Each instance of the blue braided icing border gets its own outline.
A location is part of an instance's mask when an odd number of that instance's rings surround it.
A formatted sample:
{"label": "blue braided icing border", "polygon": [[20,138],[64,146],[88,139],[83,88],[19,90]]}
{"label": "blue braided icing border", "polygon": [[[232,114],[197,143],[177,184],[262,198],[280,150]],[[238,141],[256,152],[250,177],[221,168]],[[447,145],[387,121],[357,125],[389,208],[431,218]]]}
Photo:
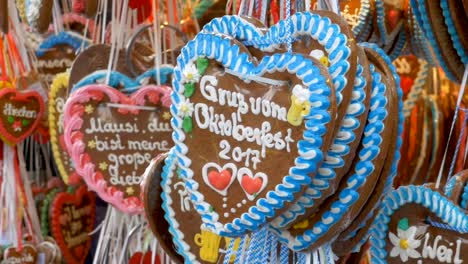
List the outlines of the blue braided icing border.
{"label": "blue braided icing border", "polygon": [[[44,56],[46,51],[56,46],[56,45],[65,44],[71,46],[75,51],[82,47],[81,46],[83,42],[80,40],[65,32],[60,32],[60,33],[56,35],[52,35],[47,38],[41,43],[36,51],[36,56],[40,57]],[[84,43],[85,47],[88,44]]]}
{"label": "blue braided icing border", "polygon": [[[284,39],[287,35],[287,28],[289,23],[293,33],[292,38],[300,36],[309,35],[323,45],[328,54],[330,63],[329,72],[336,91],[337,102],[338,106],[342,100],[342,95],[341,93],[346,86],[347,82],[345,75],[349,70],[351,65],[348,60],[352,52],[347,45],[347,37],[340,30],[339,26],[331,22],[329,18],[307,12],[302,13],[297,13],[273,26],[264,34],[257,27],[238,16],[225,16],[214,19],[203,27],[202,32],[209,33],[220,33],[227,34],[241,41],[245,41],[252,42],[254,47],[267,51],[272,51],[280,45],[270,42],[272,40]],[[331,34],[325,34],[321,29],[332,30]]]}
{"label": "blue braided icing border", "polygon": [[425,207],[433,213],[446,224],[462,233],[468,233],[468,216],[464,210],[453,204],[453,202],[438,192],[423,186],[417,186],[412,185],[408,186],[402,186],[388,194],[383,201],[382,206],[372,225],[371,230],[372,235],[370,239],[371,246],[370,250],[372,263],[379,263],[383,264],[387,263],[386,258],[388,253],[385,251],[388,229],[388,225],[394,212],[403,206],[410,203],[415,203]]}
{"label": "blue braided icing border", "polygon": [[184,259],[186,264],[193,263],[198,263],[195,255],[190,252],[190,247],[184,240],[184,234],[179,230],[178,225],[181,225],[174,218],[175,213],[171,206],[172,204],[170,196],[169,196],[172,191],[174,191],[172,188],[173,184],[174,172],[177,166],[176,159],[173,149],[171,149],[168,156],[165,161],[165,164],[163,168],[161,185],[163,190],[161,194],[162,201],[162,207],[165,213],[164,218],[168,221],[169,225],[169,231],[172,236],[172,240],[175,246],[177,253],[181,255]]}
{"label": "blue braided icing border", "polygon": [[[330,104],[329,99],[330,91],[323,76],[313,62],[301,55],[288,53],[265,56],[257,66],[250,62],[248,55],[240,52],[239,46],[232,44],[230,40],[217,35],[199,33],[194,40],[190,41],[182,50],[177,60],[177,65],[174,70],[172,101],[171,111],[172,115],[171,123],[174,130],[173,137],[175,144],[175,150],[182,176],[186,182],[187,187],[192,194],[191,198],[195,205],[197,211],[201,214],[205,227],[222,236],[239,236],[249,230],[254,230],[266,222],[268,218],[274,217],[277,210],[282,208],[285,202],[290,202],[294,200],[294,195],[311,181],[309,174],[317,170],[317,164],[323,160],[323,154],[320,149],[322,142],[322,136],[326,133],[325,124],[331,120],[328,111]],[[184,88],[182,81],[182,71],[187,65],[193,63],[198,57],[204,57],[218,61],[225,67],[244,76],[261,76],[266,72],[271,72],[282,69],[296,75],[313,94],[310,98],[312,107],[309,115],[305,117],[305,130],[302,139],[298,140],[299,155],[295,160],[294,166],[289,169],[290,175],[283,176],[283,183],[276,186],[275,190],[268,191],[265,196],[257,200],[254,206],[230,223],[223,224],[218,221],[220,215],[215,211],[211,210],[211,205],[204,200],[204,195],[198,192],[198,182],[193,179],[193,172],[190,167],[191,161],[186,155],[189,151],[184,142],[186,135],[182,129],[182,120],[179,114],[178,105],[185,101]]]}
{"label": "blue braided icing border", "polygon": [[144,84],[148,78],[152,78],[156,80],[158,72],[160,79],[161,83],[167,83],[169,79],[169,75],[173,74],[173,66],[169,65],[164,65],[160,67],[159,71],[156,69],[151,69],[142,74],[135,79],[133,79],[124,74],[117,71],[112,71],[109,73],[107,70],[99,70],[85,77],[75,84],[71,91],[71,93],[82,87],[93,84],[96,84],[105,80],[108,74],[110,74],[109,78],[109,86],[114,87],[118,87],[119,85],[125,87],[122,91],[128,93],[132,93],[139,89],[138,88]]}
{"label": "blue braided icing border", "polygon": [[340,193],[332,204],[330,209],[322,214],[321,220],[315,223],[313,227],[307,230],[302,234],[295,237],[286,229],[281,229],[271,228],[279,237],[280,242],[287,244],[292,250],[299,251],[307,249],[321,237],[325,235],[342,217],[359,198],[359,188],[366,182],[366,178],[374,171],[373,161],[378,155],[380,151],[380,146],[383,142],[381,135],[385,129],[383,121],[388,117],[387,107],[388,103],[386,96],[386,86],[381,82],[382,77],[379,73],[375,71],[375,67],[371,64],[370,66],[372,75],[372,87],[370,109],[367,119],[367,123],[364,129],[364,135],[361,143],[362,147],[358,153],[359,161],[354,168],[354,173],[347,181],[348,185]]}
{"label": "blue braided icing border", "polygon": [[465,48],[462,44],[459,37],[458,33],[454,25],[454,22],[450,13],[450,11],[447,0],[441,0],[440,3],[443,12],[444,20],[453,43],[454,47],[461,59],[465,66],[468,62],[468,56],[466,53]]}
{"label": "blue braided icing border", "polygon": [[[398,129],[397,131],[398,135],[396,149],[395,153],[393,158],[391,171],[386,181],[382,195],[382,197],[386,197],[389,192],[392,191],[394,178],[396,177],[398,168],[398,164],[401,157],[400,151],[402,143],[402,136],[404,120],[403,111],[403,92],[400,85],[400,78],[396,70],[396,68],[392,63],[390,59],[381,48],[379,48],[376,44],[370,43],[359,43],[360,46],[369,48],[373,50],[378,53],[381,57],[389,66],[391,72],[395,81],[395,85],[397,89],[398,101]],[[355,248],[359,248],[366,242],[368,238],[371,233],[369,231],[366,236],[364,236]],[[373,212],[370,212],[366,219],[371,219]],[[381,205],[377,202],[373,211]]]}
{"label": "blue braided icing border", "polygon": [[358,119],[366,110],[364,103],[366,96],[365,88],[367,83],[363,74],[364,70],[361,64],[358,64],[354,87],[353,86],[352,98],[344,118],[340,125],[339,131],[326,155],[323,162],[318,170],[316,175],[302,196],[281,215],[274,220],[271,224],[273,228],[284,228],[292,222],[299,216],[304,214],[307,208],[314,206],[316,200],[322,197],[322,191],[330,188],[330,181],[337,177],[334,169],[343,167],[345,163],[343,156],[349,154],[349,145],[356,140],[361,140],[356,138],[354,131],[361,125]]}
{"label": "blue braided icing border", "polygon": [[359,14],[358,23],[352,29],[353,35],[357,36],[360,34],[365,32],[366,28],[370,27],[369,26],[369,21],[372,21],[372,17],[373,15],[371,11],[370,13],[370,0],[362,0],[361,2],[361,6]]}
{"label": "blue braided icing border", "polygon": [[385,44],[387,40],[388,36],[388,34],[385,23],[385,10],[383,0],[375,0],[376,9],[377,23],[377,27],[380,34],[380,42],[383,44]]}
{"label": "blue braided icing border", "polygon": [[411,0],[411,4],[414,10],[419,7],[419,12],[414,12],[415,16],[417,19],[418,23],[423,23],[419,25],[422,27],[427,37],[426,39],[430,44],[435,54],[440,65],[443,69],[447,77],[453,81],[457,81],[457,79],[449,69],[445,61],[439,46],[438,45],[435,37],[432,30],[431,25],[429,21],[431,19],[427,15],[426,7],[424,1],[426,0]]}

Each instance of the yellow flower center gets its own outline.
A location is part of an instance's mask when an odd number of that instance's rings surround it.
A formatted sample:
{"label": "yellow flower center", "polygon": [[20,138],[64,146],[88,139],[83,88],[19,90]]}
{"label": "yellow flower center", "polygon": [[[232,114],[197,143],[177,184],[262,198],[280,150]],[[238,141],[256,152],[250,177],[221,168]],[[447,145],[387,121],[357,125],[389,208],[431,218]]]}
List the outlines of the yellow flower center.
{"label": "yellow flower center", "polygon": [[188,73],[187,74],[187,78],[188,80],[192,80],[194,78],[194,74],[190,72]]}
{"label": "yellow flower center", "polygon": [[181,110],[183,113],[187,113],[189,110],[189,106],[187,105],[182,105]]}
{"label": "yellow flower center", "polygon": [[329,65],[329,61],[327,57],[325,56],[324,56],[320,58],[320,62],[325,66],[328,67]]}
{"label": "yellow flower center", "polygon": [[409,243],[407,239],[401,239],[400,242],[400,248],[405,249],[405,250],[409,248]]}

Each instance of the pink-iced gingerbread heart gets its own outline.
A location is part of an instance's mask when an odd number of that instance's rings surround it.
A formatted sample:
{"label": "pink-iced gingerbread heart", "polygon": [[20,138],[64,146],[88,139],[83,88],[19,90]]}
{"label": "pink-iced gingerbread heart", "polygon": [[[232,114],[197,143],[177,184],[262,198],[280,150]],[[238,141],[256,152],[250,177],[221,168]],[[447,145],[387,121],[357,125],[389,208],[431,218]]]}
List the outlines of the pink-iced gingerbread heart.
{"label": "pink-iced gingerbread heart", "polygon": [[159,154],[166,152],[172,147],[170,120],[171,116],[169,111],[171,87],[150,85],[141,88],[134,93],[128,96],[113,88],[105,85],[91,85],[79,89],[70,95],[65,106],[64,116],[65,136],[65,143],[75,165],[77,174],[83,177],[88,186],[97,193],[103,199],[123,211],[129,213],[137,213],[142,211],[143,204],[140,198],[140,188],[141,176],[152,159]]}

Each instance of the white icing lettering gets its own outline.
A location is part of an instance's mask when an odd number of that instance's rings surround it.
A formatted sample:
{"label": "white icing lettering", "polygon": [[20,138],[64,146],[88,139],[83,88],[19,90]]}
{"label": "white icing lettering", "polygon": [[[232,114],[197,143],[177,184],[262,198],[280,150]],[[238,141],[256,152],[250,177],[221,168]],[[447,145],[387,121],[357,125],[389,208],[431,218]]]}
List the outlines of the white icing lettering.
{"label": "white icing lettering", "polygon": [[5,115],[17,117],[30,118],[34,118],[37,116],[37,112],[34,110],[27,110],[26,106],[24,106],[20,108],[16,108],[13,104],[9,103],[7,103],[4,105],[3,114]]}

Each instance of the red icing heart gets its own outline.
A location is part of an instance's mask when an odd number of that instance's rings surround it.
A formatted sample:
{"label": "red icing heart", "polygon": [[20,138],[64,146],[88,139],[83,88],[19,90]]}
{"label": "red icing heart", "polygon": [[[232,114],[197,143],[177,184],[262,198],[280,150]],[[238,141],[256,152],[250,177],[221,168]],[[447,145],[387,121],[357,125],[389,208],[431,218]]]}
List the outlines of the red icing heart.
{"label": "red icing heart", "polygon": [[258,192],[261,188],[263,184],[263,179],[259,177],[255,178],[253,178],[246,174],[244,174],[241,181],[241,184],[243,188],[248,194],[252,195]]}
{"label": "red icing heart", "polygon": [[225,189],[229,184],[233,175],[228,170],[224,170],[220,172],[216,171],[212,171],[208,173],[208,179],[211,185],[220,191]]}
{"label": "red icing heart", "polygon": [[20,142],[30,135],[36,129],[40,122],[44,111],[44,103],[42,98],[37,91],[20,92],[15,89],[8,88],[0,89],[0,139],[12,145],[14,145]]}
{"label": "red icing heart", "polygon": [[76,193],[69,193],[63,192],[58,194],[52,203],[51,212],[51,229],[52,235],[55,239],[67,263],[72,264],[83,264],[91,246],[91,237],[87,235],[93,230],[95,215],[95,197],[92,192],[88,192],[86,186],[81,186]]}

